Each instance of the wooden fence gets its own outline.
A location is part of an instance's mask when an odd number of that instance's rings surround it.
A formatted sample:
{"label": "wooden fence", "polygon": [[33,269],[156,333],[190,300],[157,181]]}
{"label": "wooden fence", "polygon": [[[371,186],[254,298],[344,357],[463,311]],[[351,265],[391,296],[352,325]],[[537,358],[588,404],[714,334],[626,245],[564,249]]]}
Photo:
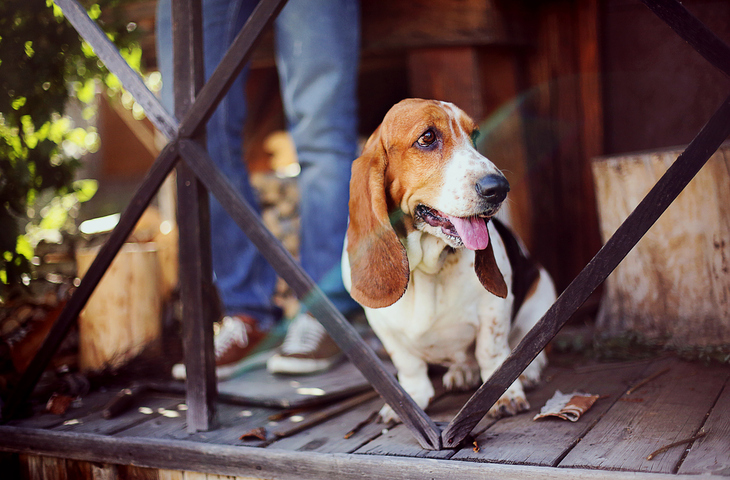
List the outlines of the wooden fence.
{"label": "wooden fence", "polygon": [[[187,213],[179,217],[180,239],[180,273],[183,304],[183,340],[187,373],[187,426],[190,432],[215,428],[217,393],[209,301],[213,289],[210,253],[210,226],[208,216],[208,192],[212,193],[300,299],[306,297],[311,311],[350,359],[395,411],[425,449],[453,448],[460,444],[497,400],[593,292],[601,284],[692,179],[730,133],[730,96],[726,99],[695,138],[622,225],[568,287],[488,381],[484,383],[443,431],[416,405],[374,353],[273,235],[266,229],[258,216],[215,166],[200,142],[208,119],[248,59],[263,30],[274,20],[286,0],[262,0],[207,83],[203,83],[201,0],[181,0],[173,2],[173,21],[175,64],[175,116],[167,112],[76,0],[55,0],[65,16],[144,109],[148,117],[170,141],[158,157],[56,323],[1,412],[3,422],[16,416],[104,273],[171,169],[177,168],[179,210]],[[730,49],[676,0],[641,0],[714,66],[730,77]]]}

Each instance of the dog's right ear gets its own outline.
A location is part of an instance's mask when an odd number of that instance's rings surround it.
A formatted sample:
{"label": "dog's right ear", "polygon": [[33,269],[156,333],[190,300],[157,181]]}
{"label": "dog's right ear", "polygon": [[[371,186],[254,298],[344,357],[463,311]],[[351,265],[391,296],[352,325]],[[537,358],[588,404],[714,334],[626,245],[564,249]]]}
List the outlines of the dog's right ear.
{"label": "dog's right ear", "polygon": [[351,270],[351,294],[354,299],[364,306],[372,308],[382,308],[393,304],[403,295],[407,287],[410,274],[406,251],[398,238],[389,218],[386,196],[385,173],[388,162],[386,150],[382,142],[381,127],[377,128],[366,144],[361,156],[353,162],[350,186],[349,215],[349,224],[347,232],[347,249]]}

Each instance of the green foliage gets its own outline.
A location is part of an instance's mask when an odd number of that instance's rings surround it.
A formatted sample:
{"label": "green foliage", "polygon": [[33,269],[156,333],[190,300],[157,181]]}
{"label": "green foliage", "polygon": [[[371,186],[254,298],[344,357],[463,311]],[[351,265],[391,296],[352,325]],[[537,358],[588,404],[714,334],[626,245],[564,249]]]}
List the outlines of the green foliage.
{"label": "green foliage", "polygon": [[[91,184],[74,182],[74,174],[83,155],[98,148],[99,140],[94,128],[78,128],[63,112],[70,96],[88,104],[93,100],[99,86],[114,83],[88,45],[84,43],[51,0],[0,1],[0,302],[7,294],[9,289],[27,283],[30,278],[34,243],[44,236],[37,229],[58,230],[66,225],[69,211],[96,188]],[[126,45],[126,57],[133,59],[139,49],[131,45],[131,37],[125,25],[101,25],[118,44]],[[102,8],[110,7],[114,0],[105,0],[100,4],[87,5],[91,18],[99,18]],[[82,113],[87,120],[95,113],[87,108]],[[29,223],[29,215],[35,219]]]}

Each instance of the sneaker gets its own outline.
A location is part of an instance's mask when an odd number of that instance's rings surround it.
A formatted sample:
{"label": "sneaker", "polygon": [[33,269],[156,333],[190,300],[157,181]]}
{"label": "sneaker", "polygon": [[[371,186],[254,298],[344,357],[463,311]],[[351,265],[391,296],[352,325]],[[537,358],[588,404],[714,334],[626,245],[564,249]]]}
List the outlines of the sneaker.
{"label": "sneaker", "polygon": [[342,352],[320,323],[310,315],[306,313],[300,313],[291,322],[281,348],[267,362],[267,369],[270,373],[281,374],[310,374],[325,371],[337,363],[342,358]]}
{"label": "sneaker", "polygon": [[[266,335],[256,327],[256,321],[251,317],[244,315],[225,316],[215,332],[214,339],[216,370],[216,376],[219,381],[231,378],[237,370],[257,348]],[[180,380],[185,380],[186,376],[185,364],[175,364],[172,370],[173,378]]]}

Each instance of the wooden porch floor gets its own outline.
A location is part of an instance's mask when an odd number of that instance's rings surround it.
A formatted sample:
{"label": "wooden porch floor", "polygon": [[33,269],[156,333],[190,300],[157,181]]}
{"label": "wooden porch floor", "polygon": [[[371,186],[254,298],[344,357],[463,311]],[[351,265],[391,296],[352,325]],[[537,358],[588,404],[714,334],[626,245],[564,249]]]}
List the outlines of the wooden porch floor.
{"label": "wooden porch floor", "polygon": [[[292,397],[292,391],[301,399],[345,395],[307,408],[307,401],[292,401],[293,410],[269,405],[265,397],[255,398],[246,406],[230,392],[231,385],[221,385],[224,400],[219,405],[220,429],[192,434],[186,432],[184,396],[150,389],[142,393],[124,414],[105,420],[102,409],[119,390],[91,393],[61,416],[44,413],[0,427],[0,450],[19,453],[23,471],[36,478],[53,478],[48,472],[83,468],[114,469],[118,478],[194,478],[190,471],[249,478],[511,478],[671,478],[730,477],[730,366],[692,363],[669,357],[618,363],[571,364],[567,359],[554,359],[541,386],[527,395],[532,406],[530,412],[496,421],[485,419],[475,428],[473,440],[456,450],[428,451],[421,448],[403,425],[386,426],[366,421],[383,405],[380,397],[352,383],[359,374],[346,364],[318,380],[322,388],[318,392],[317,379],[270,378],[261,370],[252,370],[236,381],[253,391],[268,383],[279,398]],[[558,419],[532,420],[535,415],[557,389],[564,393],[578,391],[601,395],[596,404],[575,423]],[[442,395],[427,411],[437,423],[449,421],[471,393]],[[700,432],[701,438],[678,445],[647,459],[655,450],[694,437]],[[57,478],[76,478],[69,473]]]}

